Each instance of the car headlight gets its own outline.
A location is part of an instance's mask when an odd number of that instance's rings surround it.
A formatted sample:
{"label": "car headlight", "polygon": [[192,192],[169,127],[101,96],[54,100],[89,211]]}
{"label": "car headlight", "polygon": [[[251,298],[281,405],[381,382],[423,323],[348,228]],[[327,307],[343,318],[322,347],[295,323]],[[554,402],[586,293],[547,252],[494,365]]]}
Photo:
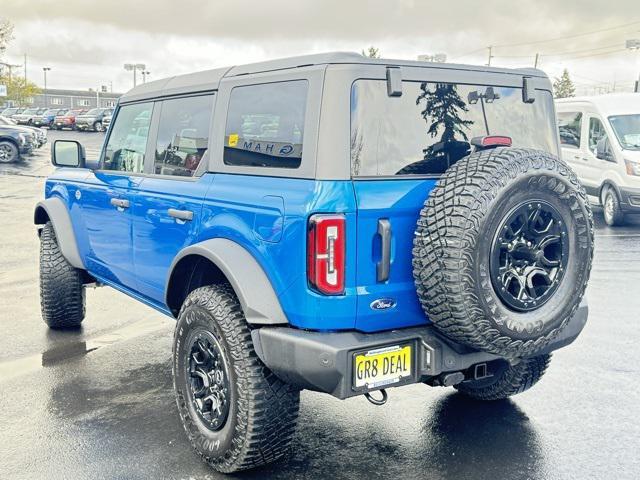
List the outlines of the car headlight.
{"label": "car headlight", "polygon": [[626,173],[629,175],[636,176],[640,176],[640,163],[632,161],[625,159]]}
{"label": "car headlight", "polygon": [[27,142],[27,138],[25,134],[21,133],[19,135],[18,133],[18,138],[21,145],[23,145]]}

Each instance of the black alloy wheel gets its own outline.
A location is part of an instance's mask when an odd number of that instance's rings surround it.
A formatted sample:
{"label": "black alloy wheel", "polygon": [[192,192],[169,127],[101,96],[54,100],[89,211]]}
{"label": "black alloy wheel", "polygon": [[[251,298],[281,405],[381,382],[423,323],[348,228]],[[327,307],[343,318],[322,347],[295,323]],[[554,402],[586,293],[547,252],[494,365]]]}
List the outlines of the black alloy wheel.
{"label": "black alloy wheel", "polygon": [[569,255],[569,243],[566,225],[557,209],[547,202],[539,201],[529,201],[516,206],[503,219],[492,243],[490,266],[492,284],[497,295],[506,306],[516,311],[525,312],[537,309],[549,300],[560,284],[566,271]]}
{"label": "black alloy wheel", "polygon": [[218,431],[224,426],[228,417],[230,404],[230,393],[229,370],[219,342],[209,331],[201,330],[194,335],[189,346],[189,360],[186,364],[190,398],[199,417],[206,427],[213,431]]}

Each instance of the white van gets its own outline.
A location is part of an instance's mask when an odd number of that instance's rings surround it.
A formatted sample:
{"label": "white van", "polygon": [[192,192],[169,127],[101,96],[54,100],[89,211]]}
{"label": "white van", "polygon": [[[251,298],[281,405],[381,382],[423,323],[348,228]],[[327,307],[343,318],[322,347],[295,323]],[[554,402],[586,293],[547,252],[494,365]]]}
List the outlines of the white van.
{"label": "white van", "polygon": [[619,225],[623,222],[625,214],[640,213],[640,93],[626,93],[587,97],[577,97],[556,100],[556,107],[562,153],[563,157],[576,172],[581,182],[590,196],[597,197],[603,207],[605,220],[608,225]]}

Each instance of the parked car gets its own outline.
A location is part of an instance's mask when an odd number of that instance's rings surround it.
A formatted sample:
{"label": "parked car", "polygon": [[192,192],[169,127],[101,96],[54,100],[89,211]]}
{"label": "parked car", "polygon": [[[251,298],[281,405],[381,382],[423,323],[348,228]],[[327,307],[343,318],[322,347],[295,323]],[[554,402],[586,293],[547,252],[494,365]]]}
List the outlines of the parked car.
{"label": "parked car", "polygon": [[28,108],[19,113],[13,115],[12,118],[14,120],[19,124],[24,125],[28,125],[30,126],[34,124],[34,120],[42,115],[47,109],[41,108]]}
{"label": "parked car", "polygon": [[108,129],[111,123],[112,117],[112,113],[109,113],[103,117],[102,122],[103,131],[109,130]]}
{"label": "parked car", "polygon": [[110,115],[114,110],[110,108],[94,108],[76,117],[76,129],[83,131],[90,130],[100,132],[104,130],[102,121],[106,115]]}
{"label": "parked car", "polygon": [[0,125],[0,163],[9,163],[18,161],[22,155],[31,153],[35,146],[35,134],[21,127],[10,125]]}
{"label": "parked car", "polygon": [[633,93],[622,93],[590,97],[577,97],[558,100],[556,106],[563,157],[576,172],[580,181],[589,195],[596,197],[603,208],[604,218],[607,224],[613,226],[623,224],[626,214],[640,214],[640,95]]}
{"label": "parked car", "polygon": [[34,126],[45,126],[49,128],[52,128],[56,116],[63,115],[69,110],[67,109],[48,109],[40,116],[34,118]]}
{"label": "parked car", "polygon": [[67,110],[64,114],[56,116],[54,120],[53,128],[57,130],[61,130],[67,128],[72,130],[76,130],[76,117],[87,111],[84,109],[75,109],[73,110]]}
{"label": "parked car", "polygon": [[2,115],[8,118],[13,118],[14,115],[21,114],[24,110],[24,108],[16,107],[11,107],[2,111],[1,115]]}
{"label": "parked car", "polygon": [[5,126],[18,128],[25,132],[31,133],[35,135],[35,140],[34,147],[39,148],[47,142],[47,136],[46,131],[40,128],[27,126],[22,126],[18,125],[16,121],[12,119],[0,115],[0,126]]}
{"label": "parked car", "polygon": [[57,140],[52,147],[52,163],[59,168],[46,181],[45,196],[33,213],[40,232],[41,315],[50,328],[77,328],[85,318],[85,284],[108,285],[177,320],[172,359],[176,404],[188,438],[201,457],[216,470],[227,472],[256,467],[280,458],[293,440],[301,388],[324,392],[340,399],[363,395],[377,406],[387,401],[387,389],[416,383],[453,388],[475,400],[498,400],[527,390],[539,381],[550,362],[550,353],[573,342],[587,321],[586,290],[593,251],[593,219],[588,200],[573,171],[560,160],[551,84],[543,72],[367,58],[357,54],[334,53],[284,59],[184,75],[135,88],[120,99],[99,160],[87,160],[78,141]]}

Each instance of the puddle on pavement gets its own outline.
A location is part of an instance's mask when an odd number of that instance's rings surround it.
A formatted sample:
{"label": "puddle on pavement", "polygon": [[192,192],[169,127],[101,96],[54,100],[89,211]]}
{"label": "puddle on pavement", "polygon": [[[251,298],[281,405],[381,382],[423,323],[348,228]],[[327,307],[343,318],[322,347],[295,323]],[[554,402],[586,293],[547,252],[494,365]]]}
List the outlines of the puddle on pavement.
{"label": "puddle on pavement", "polygon": [[83,356],[98,349],[141,336],[152,333],[165,327],[163,323],[155,319],[145,319],[126,326],[115,331],[95,338],[78,341],[69,341],[53,346],[42,353],[0,363],[0,383],[37,370],[44,367],[51,367],[71,359]]}

